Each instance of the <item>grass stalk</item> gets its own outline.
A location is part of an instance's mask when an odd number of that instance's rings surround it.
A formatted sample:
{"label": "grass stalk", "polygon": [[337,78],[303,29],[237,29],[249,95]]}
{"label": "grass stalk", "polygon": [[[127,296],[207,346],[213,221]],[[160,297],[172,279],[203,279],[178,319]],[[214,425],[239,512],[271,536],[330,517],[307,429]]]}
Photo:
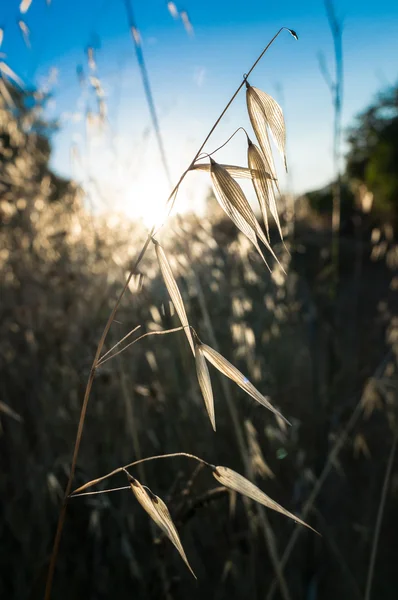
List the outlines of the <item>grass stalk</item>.
{"label": "grass stalk", "polygon": [[395,427],[395,431],[386,469],[382,490],[377,516],[371,551],[367,580],[366,584],[364,600],[370,600],[371,596],[375,565],[383,517],[387,494],[390,482],[391,474],[396,452],[398,440],[398,427]]}
{"label": "grass stalk", "polygon": [[[137,257],[109,316],[98,344],[90,371],[83,400],[74,446],[70,471],[58,519],[48,571],[45,588],[44,600],[50,600],[55,569],[63,529],[65,520],[68,501],[71,493],[84,426],[91,391],[99,361],[106,339],[124,295],[133,276],[146,253],[151,240],[155,232],[155,226],[152,226],[144,244]],[[242,88],[244,87],[247,78],[252,72],[267,51],[283,30],[291,31],[283,26],[273,37],[263,50],[251,67],[219,116],[211,128],[187,169],[183,173],[167,199],[166,206],[169,215],[174,204],[176,194],[181,183],[200,154],[204,147]]]}

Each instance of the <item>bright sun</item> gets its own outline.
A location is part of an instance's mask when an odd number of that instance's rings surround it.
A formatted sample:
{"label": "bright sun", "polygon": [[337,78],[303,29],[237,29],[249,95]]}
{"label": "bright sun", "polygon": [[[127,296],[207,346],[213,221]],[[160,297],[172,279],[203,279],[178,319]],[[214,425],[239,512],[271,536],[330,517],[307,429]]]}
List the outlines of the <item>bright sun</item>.
{"label": "bright sun", "polygon": [[[147,228],[157,227],[164,223],[167,218],[166,203],[172,189],[161,163],[157,147],[148,147],[139,152],[134,148],[133,153],[125,140],[121,139],[112,146],[99,136],[91,142],[84,164],[76,165],[75,177],[81,181],[91,206],[96,211],[100,211],[121,213],[133,220],[141,220]],[[193,211],[199,215],[203,212],[210,182],[205,173],[189,173],[180,187],[172,214]],[[178,175],[186,166],[187,160],[185,153],[177,157],[176,153],[169,158],[173,182],[178,180]]]}
{"label": "bright sun", "polygon": [[[142,168],[139,172],[120,168],[112,169],[108,166],[101,168],[97,163],[96,168],[92,170],[90,192],[94,206],[107,211],[122,213],[132,220],[141,220],[147,228],[157,227],[164,223],[167,218],[166,202],[171,191],[169,182],[161,169]],[[209,183],[203,174],[193,173],[188,175],[179,190],[172,214],[194,211],[199,214],[203,212],[204,200],[208,192]]]}

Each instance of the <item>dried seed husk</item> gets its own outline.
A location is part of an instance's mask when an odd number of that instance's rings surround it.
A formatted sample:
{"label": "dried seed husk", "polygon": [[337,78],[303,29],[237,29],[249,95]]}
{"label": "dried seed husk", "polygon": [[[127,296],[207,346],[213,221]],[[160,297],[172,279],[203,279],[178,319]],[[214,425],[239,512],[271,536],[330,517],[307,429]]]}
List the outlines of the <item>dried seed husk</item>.
{"label": "dried seed husk", "polygon": [[169,263],[165,253],[161,245],[153,238],[152,238],[155,248],[158,261],[162,276],[171,299],[178,315],[191,348],[194,356],[195,354],[195,349],[189,324],[182,297],[173,274]]}
{"label": "dried seed husk", "polygon": [[30,47],[30,41],[29,39],[30,31],[26,23],[22,20],[22,19],[18,21],[18,25],[22,33],[23,38],[25,43],[28,48]]}
{"label": "dried seed husk", "polygon": [[214,401],[209,371],[207,365],[202,348],[201,343],[195,346],[195,357],[197,376],[207,411],[214,431],[216,431],[215,415],[214,408]]}
{"label": "dried seed husk", "polygon": [[19,9],[22,14],[26,13],[30,7],[32,0],[22,0],[20,4],[20,5]]}
{"label": "dried seed husk", "polygon": [[[248,111],[250,106],[249,116],[263,152],[267,159],[272,155],[266,126],[268,126],[287,170],[286,149],[286,131],[283,112],[280,106],[272,97],[261,90],[247,84],[247,95]],[[263,123],[260,127],[261,118],[261,114]],[[264,126],[265,130],[266,135],[264,135]],[[276,172],[272,169],[273,174]]]}
{"label": "dried seed husk", "polygon": [[269,268],[258,244],[257,237],[258,236],[277,261],[277,259],[264,233],[261,228],[249,203],[239,185],[223,167],[211,159],[211,176],[215,195],[220,205],[234,223],[248,238],[253,244]]}
{"label": "dried seed husk", "polygon": [[273,413],[281,418],[289,424],[289,421],[277,410],[273,406],[267,397],[261,394],[247,378],[240,371],[218,352],[206,344],[202,344],[201,349],[203,354],[208,361],[222,373],[233,381],[254,399]]}
{"label": "dried seed husk", "polygon": [[11,79],[16,83],[22,88],[24,87],[24,86],[23,82],[15,72],[3,61],[1,61],[0,64],[0,72],[8,78]]}
{"label": "dried seed husk", "polygon": [[253,130],[258,141],[263,154],[269,166],[270,173],[274,179],[277,179],[275,167],[267,128],[268,126],[261,104],[256,93],[255,92],[253,87],[246,83],[247,88],[246,93],[247,110]]}
{"label": "dried seed husk", "polygon": [[145,486],[141,485],[138,480],[130,476],[129,479],[130,487],[135,497],[144,509],[153,520],[161,529],[170,540],[176,548],[189,569],[195,578],[196,577],[189,563],[179,537],[179,535],[166,505],[161,498],[158,497]]}
{"label": "dried seed husk", "polygon": [[263,492],[254,484],[244,477],[231,469],[221,466],[217,466],[213,471],[213,475],[217,481],[226,487],[246,496],[263,505],[288,517],[298,523],[308,528],[317,533],[312,527],[296,516],[282,507]]}
{"label": "dried seed husk", "polygon": [[253,173],[252,181],[259,203],[269,240],[269,230],[267,208],[271,213],[277,226],[281,239],[283,239],[275,197],[274,181],[269,172],[269,164],[259,148],[248,139],[248,164]]}

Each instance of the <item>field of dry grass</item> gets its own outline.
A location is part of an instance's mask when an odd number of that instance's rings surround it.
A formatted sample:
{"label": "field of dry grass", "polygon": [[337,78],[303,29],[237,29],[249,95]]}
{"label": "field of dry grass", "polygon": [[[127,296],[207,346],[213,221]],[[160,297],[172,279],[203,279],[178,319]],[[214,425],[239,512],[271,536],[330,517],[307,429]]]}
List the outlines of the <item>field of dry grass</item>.
{"label": "field of dry grass", "polygon": [[[174,453],[190,453],[213,465],[224,465],[244,475],[284,508],[285,517],[264,507],[272,503],[247,484],[229,473],[180,456],[139,464],[128,472],[147,487],[131,492],[124,472],[97,483],[96,492],[122,486],[117,492],[69,497],[54,579],[53,598],[204,598],[323,598],[371,598],[395,599],[394,571],[398,556],[396,502],[397,498],[396,423],[398,328],[396,309],[398,250],[391,228],[358,226],[354,232],[339,238],[339,269],[331,274],[331,234],[309,211],[289,228],[283,246],[272,209],[273,164],[262,162],[267,149],[255,150],[249,141],[249,168],[261,205],[264,229],[258,229],[226,169],[212,163],[208,166],[219,203],[231,220],[214,210],[214,198],[209,200],[207,216],[186,215],[172,219],[154,240],[136,224],[89,214],[77,186],[53,176],[48,166],[50,151],[45,134],[30,111],[13,111],[4,95],[0,97],[1,179],[0,271],[1,285],[0,326],[0,481],[1,597],[42,598],[60,509],[71,472],[71,457],[87,379],[94,380],[71,489],[144,457]],[[101,353],[110,359],[92,363],[104,326],[146,238],[148,249],[126,288]],[[256,137],[263,143],[255,88],[247,87],[249,113]],[[199,384],[190,345],[207,359],[213,389],[215,418],[203,362]],[[186,558],[157,496],[166,501],[196,581],[167,537]],[[264,217],[268,217],[272,247],[278,258],[268,271],[262,259],[268,242]],[[116,356],[122,338],[138,327],[128,341],[145,336]],[[321,537],[285,516],[287,511],[317,530]],[[267,398],[292,426],[267,408]],[[278,113],[272,132],[283,137]],[[198,339],[226,358],[222,359],[198,343]]]}

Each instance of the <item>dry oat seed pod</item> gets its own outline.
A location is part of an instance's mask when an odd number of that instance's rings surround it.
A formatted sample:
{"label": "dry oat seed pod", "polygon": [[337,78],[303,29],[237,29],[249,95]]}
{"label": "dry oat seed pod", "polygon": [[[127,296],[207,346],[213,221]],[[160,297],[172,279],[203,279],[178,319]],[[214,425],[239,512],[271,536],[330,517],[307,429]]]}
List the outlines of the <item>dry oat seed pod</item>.
{"label": "dry oat seed pod", "polygon": [[248,139],[248,163],[249,167],[252,172],[252,181],[260,207],[266,228],[268,238],[269,240],[269,230],[267,209],[271,212],[277,226],[281,239],[283,239],[276,202],[275,195],[274,181],[270,173],[270,165],[259,148]]}
{"label": "dry oat seed pod", "polygon": [[145,486],[142,486],[138,480],[128,475],[129,482],[131,490],[138,501],[144,509],[153,520],[161,529],[174,545],[194,577],[196,577],[189,563],[182,545],[176,528],[173,522],[169,511],[165,503]]}
{"label": "dry oat seed pod", "polygon": [[298,523],[310,529],[316,533],[319,533],[306,523],[282,507],[263,492],[255,485],[243,476],[228,468],[221,466],[217,466],[213,471],[213,475],[217,481],[224,486],[250,498],[255,501],[263,505],[288,517]]}
{"label": "dry oat seed pod", "polygon": [[201,344],[201,349],[204,356],[211,364],[227,377],[233,381],[255,400],[288,423],[290,425],[289,421],[277,410],[273,406],[270,402],[267,397],[263,396],[254,386],[239,370],[220,354],[212,348],[205,344]]}
{"label": "dry oat seed pod", "polygon": [[272,168],[272,174],[275,178],[275,171],[267,129],[268,126],[284,162],[285,168],[287,171],[286,150],[285,152],[286,140],[286,129],[282,110],[278,103],[270,96],[261,90],[252,86],[246,81],[247,91],[246,96],[249,116],[252,126],[264,155],[269,161]]}
{"label": "dry oat seed pod", "polygon": [[182,297],[173,274],[169,263],[165,253],[158,241],[152,238],[155,248],[158,261],[162,276],[169,294],[180,320],[183,327],[192,351],[195,357],[195,350],[191,332],[187,316],[183,302]]}
{"label": "dry oat seed pod", "polygon": [[214,401],[211,382],[209,372],[201,344],[197,344],[195,347],[195,356],[196,368],[198,380],[209,417],[214,431],[216,431],[215,415],[214,408]]}

